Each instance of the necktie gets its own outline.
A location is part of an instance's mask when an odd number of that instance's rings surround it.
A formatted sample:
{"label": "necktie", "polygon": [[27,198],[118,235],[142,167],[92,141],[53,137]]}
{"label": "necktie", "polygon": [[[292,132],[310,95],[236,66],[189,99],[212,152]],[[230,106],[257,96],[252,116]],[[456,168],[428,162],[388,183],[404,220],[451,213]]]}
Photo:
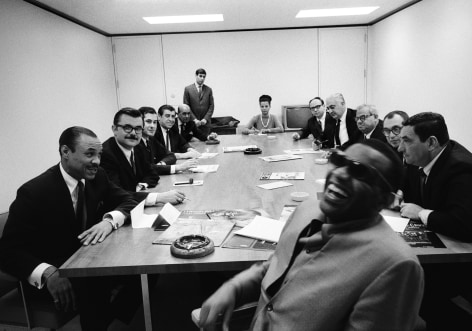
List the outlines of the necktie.
{"label": "necktie", "polygon": [[167,130],[166,133],[166,146],[167,150],[171,151],[169,150],[171,150],[170,147],[170,143],[169,130]]}
{"label": "necktie", "polygon": [[84,184],[80,181],[79,181],[76,188],[77,192],[76,215],[77,224],[80,229],[80,232],[84,231],[86,227],[86,218],[85,205],[84,188]]}
{"label": "necktie", "polygon": [[420,187],[419,188],[422,204],[424,204],[425,200],[424,194],[425,192],[425,188],[427,176],[424,171],[422,167],[421,169],[418,169],[419,175],[419,179],[420,177],[419,183]]}
{"label": "necktie", "polygon": [[336,146],[340,146],[341,145],[339,135],[340,128],[340,124],[341,120],[338,120],[336,124],[335,131],[335,138]]}
{"label": "necktie", "polygon": [[199,94],[199,98],[202,99],[203,95],[203,86],[199,86],[198,90]]}
{"label": "necktie", "polygon": [[131,152],[130,159],[130,163],[134,174],[136,174],[136,169],[134,156],[134,152],[132,150]]}
{"label": "necktie", "polygon": [[153,152],[152,149],[150,145],[150,139],[148,138],[146,138],[146,148],[148,152],[151,162],[151,163],[155,163],[154,162]]}
{"label": "necktie", "polygon": [[319,128],[322,128],[322,124],[320,120],[319,119],[317,121],[319,126],[321,127]]}
{"label": "necktie", "polygon": [[182,123],[181,126],[181,131],[180,132],[181,134],[185,132],[185,123]]}

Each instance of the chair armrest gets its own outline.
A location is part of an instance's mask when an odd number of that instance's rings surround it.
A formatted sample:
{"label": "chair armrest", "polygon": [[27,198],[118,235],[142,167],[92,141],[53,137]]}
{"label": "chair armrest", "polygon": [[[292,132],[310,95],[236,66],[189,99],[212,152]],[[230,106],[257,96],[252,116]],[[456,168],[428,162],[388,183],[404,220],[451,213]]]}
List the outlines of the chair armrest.
{"label": "chair armrest", "polygon": [[[230,320],[230,330],[248,330],[250,326],[252,320],[257,308],[258,302],[252,302],[247,304],[246,304],[239,307],[234,310]],[[191,314],[192,320],[195,324],[195,325],[199,326],[200,314],[201,307],[193,310]],[[222,316],[218,318],[216,325],[216,330],[222,330],[223,317]]]}

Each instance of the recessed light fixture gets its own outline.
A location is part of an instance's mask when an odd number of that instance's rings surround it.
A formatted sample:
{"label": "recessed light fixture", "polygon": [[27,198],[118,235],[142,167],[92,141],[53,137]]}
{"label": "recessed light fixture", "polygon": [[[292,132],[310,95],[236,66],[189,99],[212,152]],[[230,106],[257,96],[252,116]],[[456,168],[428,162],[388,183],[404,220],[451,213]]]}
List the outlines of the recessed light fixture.
{"label": "recessed light fixture", "polygon": [[184,23],[207,22],[213,22],[224,21],[223,14],[212,14],[208,15],[194,15],[172,16],[168,16],[146,17],[142,18],[150,24],[163,24]]}
{"label": "recessed light fixture", "polygon": [[369,14],[379,8],[378,6],[373,6],[371,7],[363,7],[341,8],[320,9],[304,10],[300,10],[296,16],[296,18],[321,17],[342,16],[360,15],[364,15]]}

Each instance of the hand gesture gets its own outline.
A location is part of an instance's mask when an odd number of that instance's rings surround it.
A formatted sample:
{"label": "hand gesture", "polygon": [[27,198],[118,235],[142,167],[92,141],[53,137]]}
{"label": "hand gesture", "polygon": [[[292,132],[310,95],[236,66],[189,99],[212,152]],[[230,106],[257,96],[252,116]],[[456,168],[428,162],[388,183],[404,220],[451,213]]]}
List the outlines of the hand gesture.
{"label": "hand gesture", "polygon": [[185,194],[182,192],[175,190],[171,190],[166,192],[160,193],[158,195],[157,202],[165,203],[178,204],[183,202],[185,198]]}
{"label": "hand gesture", "polygon": [[423,210],[424,209],[420,206],[412,203],[401,203],[400,208],[400,213],[402,217],[410,218],[411,219],[416,220],[420,219],[419,214],[419,212]]}
{"label": "hand gesture", "polygon": [[233,285],[227,283],[222,286],[209,298],[203,303],[200,313],[199,327],[209,331],[215,330],[215,325],[219,316],[223,316],[223,330],[225,331],[229,330],[229,322],[235,307],[236,297],[236,290]]}
{"label": "hand gesture", "polygon": [[67,312],[70,311],[75,311],[77,308],[75,295],[71,284],[68,278],[61,278],[55,267],[52,266],[44,271],[47,272],[49,268],[53,268],[55,269],[46,280],[46,286],[53,299],[56,309]]}
{"label": "hand gesture", "polygon": [[178,164],[176,164],[176,168],[175,166],[176,171],[185,171],[198,165],[198,160],[194,159],[189,159],[182,163]]}
{"label": "hand gesture", "polygon": [[91,244],[93,245],[97,243],[103,242],[108,235],[114,230],[112,226],[107,220],[103,220],[96,224],[87,230],[81,233],[78,237],[83,245],[87,246],[87,245]]}

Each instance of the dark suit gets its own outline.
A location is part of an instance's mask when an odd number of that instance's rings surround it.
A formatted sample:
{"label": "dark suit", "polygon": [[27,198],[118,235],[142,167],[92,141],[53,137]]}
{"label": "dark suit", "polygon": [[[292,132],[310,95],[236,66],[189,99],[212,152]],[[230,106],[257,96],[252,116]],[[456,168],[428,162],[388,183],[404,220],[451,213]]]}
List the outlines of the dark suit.
{"label": "dark suit", "polygon": [[[382,132],[383,128],[383,121],[381,120],[380,119],[378,123],[371,134],[369,139],[376,139],[384,142],[388,144],[385,136]],[[361,131],[361,133],[359,137],[359,141],[365,140],[364,139],[364,135]]]}
{"label": "dark suit", "polygon": [[[201,141],[206,141],[208,135],[207,135],[199,129],[193,121],[189,121],[189,122],[180,124],[182,125],[182,127],[180,133],[180,134],[188,143],[194,137]],[[176,121],[174,125],[171,130],[175,131],[175,132],[179,133],[179,124],[177,120]]]}
{"label": "dark suit", "polygon": [[321,125],[318,122],[316,117],[314,116],[308,120],[306,126],[300,133],[300,140],[305,138],[312,134],[314,138],[320,141],[327,141],[323,143],[323,148],[334,148],[334,136],[336,121],[329,114],[325,114],[325,128],[323,132]]}
{"label": "dark suit", "polygon": [[405,202],[415,203],[424,208],[433,210],[428,219],[428,229],[449,236],[465,241],[472,242],[472,154],[460,144],[451,140],[432,168],[427,180],[424,190],[424,200],[421,199],[418,167],[412,166],[407,166],[407,178],[404,189],[404,198]]}
{"label": "dark suit", "polygon": [[[171,152],[176,153],[184,153],[191,147],[185,139],[177,132],[171,128],[170,130],[169,128],[170,144],[170,148]],[[164,146],[166,145],[166,141],[163,135],[161,128],[159,127],[156,131],[155,138]]]}
{"label": "dark suit", "polygon": [[[24,281],[38,265],[44,262],[59,268],[81,245],[77,236],[83,231],[76,218],[70,192],[60,171],[59,165],[55,165],[42,174],[21,186],[17,192],[17,197],[10,207],[9,216],[0,243],[0,268]],[[128,216],[130,211],[137,203],[130,194],[115,185],[108,179],[104,170],[100,168],[93,180],[86,180],[85,187],[85,196],[87,215],[86,229],[98,223],[106,212],[117,210]],[[93,320],[88,314],[97,314],[101,317],[98,310],[103,306],[95,296],[104,292],[93,288],[92,278],[83,279],[71,279],[75,294],[78,295],[81,320],[89,318]],[[51,299],[45,287],[41,290],[30,289],[38,295],[45,295]],[[91,302],[83,299],[92,295]]]}
{"label": "dark suit", "polygon": [[128,160],[118,145],[115,138],[112,137],[103,143],[103,152],[101,160],[101,165],[106,171],[109,177],[112,182],[126,190],[134,193],[136,198],[140,200],[144,199],[148,193],[140,192],[135,193],[136,189],[137,183],[147,183],[149,188],[155,187],[160,179],[156,168],[151,165],[146,156],[146,151],[142,146],[138,145],[134,147],[134,155],[136,171],[134,175],[133,170]]}
{"label": "dark suit", "polygon": [[[171,165],[176,164],[176,159],[175,154],[169,151],[158,141],[154,137],[150,137],[147,146],[142,139],[140,142],[140,146],[147,152],[145,154],[147,162],[151,163],[157,170],[159,175],[167,175],[171,173]],[[158,164],[156,163],[163,162],[166,164],[164,165]]]}
{"label": "dark suit", "polygon": [[209,86],[205,85],[202,86],[202,93],[199,93],[194,83],[190,85],[185,87],[184,92],[183,99],[183,103],[188,105],[191,108],[192,120],[195,119],[200,120],[205,119],[208,123],[205,125],[200,127],[200,129],[205,135],[209,134],[211,127],[211,118],[213,114],[214,110],[214,100],[212,90]]}

